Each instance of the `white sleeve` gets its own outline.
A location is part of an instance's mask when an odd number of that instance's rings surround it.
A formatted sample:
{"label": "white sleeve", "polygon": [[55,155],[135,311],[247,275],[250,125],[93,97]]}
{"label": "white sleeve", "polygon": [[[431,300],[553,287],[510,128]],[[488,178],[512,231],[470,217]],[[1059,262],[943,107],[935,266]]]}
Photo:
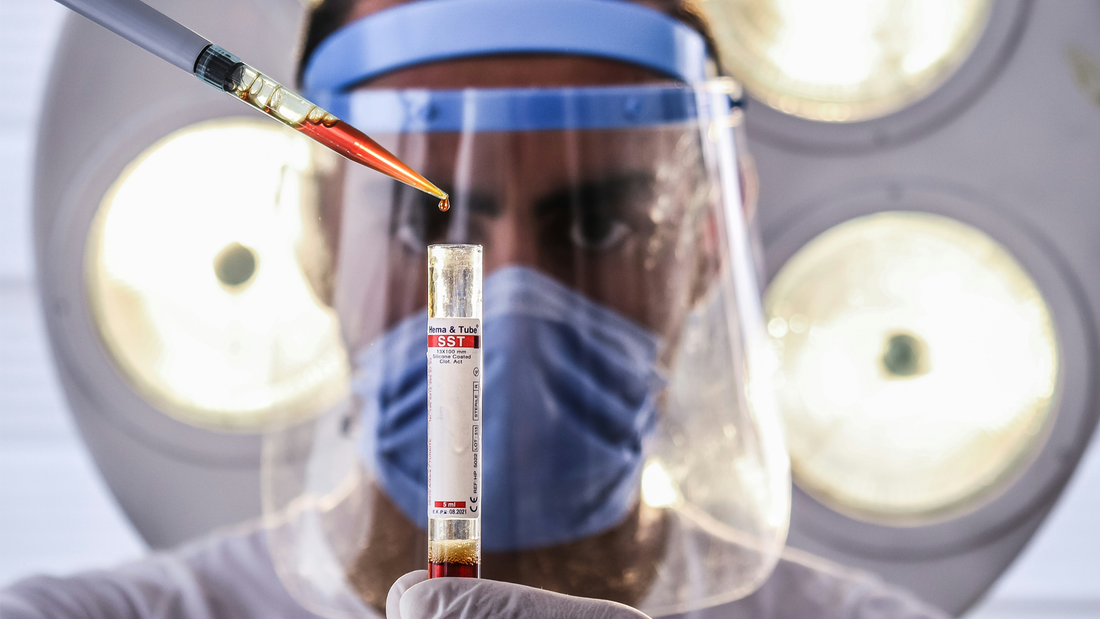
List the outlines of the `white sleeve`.
{"label": "white sleeve", "polygon": [[778,619],[949,619],[949,615],[899,587],[888,584],[871,574],[842,566],[796,549],[787,548],[773,573],[760,589],[746,598],[722,607],[722,616],[727,619],[757,618]]}
{"label": "white sleeve", "polygon": [[[282,619],[317,619],[292,600],[274,572],[262,529],[239,534],[219,536],[114,569],[92,571],[65,578],[39,576],[23,580],[0,592],[0,617],[6,619],[243,619],[278,617]],[[863,572],[846,568],[796,550],[787,549],[771,577],[758,591],[744,599],[699,614],[728,619],[947,619],[947,615],[903,590]]]}
{"label": "white sleeve", "polygon": [[109,570],[94,570],[67,577],[36,576],[18,582],[0,592],[0,615],[5,619],[241,619],[277,617],[289,619],[315,619],[292,599],[280,582],[272,566],[262,528],[240,533],[216,536],[167,553],[158,553],[140,561]]}
{"label": "white sleeve", "polygon": [[[886,584],[872,575],[840,566],[795,550],[788,550],[769,579],[760,590],[741,600],[684,616],[699,619],[946,619],[947,615],[903,590]],[[404,575],[391,587],[387,601],[387,619],[646,619],[645,615],[629,607],[612,602],[574,597],[513,584],[485,580],[448,578],[428,580],[426,571],[421,570]]]}

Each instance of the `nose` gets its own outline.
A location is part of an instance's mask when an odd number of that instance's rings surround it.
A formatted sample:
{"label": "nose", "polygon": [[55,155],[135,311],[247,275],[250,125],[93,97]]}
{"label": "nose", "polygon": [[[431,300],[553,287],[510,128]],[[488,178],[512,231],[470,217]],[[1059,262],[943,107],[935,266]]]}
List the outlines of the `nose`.
{"label": "nose", "polygon": [[488,225],[486,244],[484,248],[484,272],[488,274],[500,268],[519,265],[533,267],[538,267],[538,252],[535,221],[530,207],[530,198],[521,179],[514,178],[505,185],[501,198],[503,207],[500,216],[494,218]]}

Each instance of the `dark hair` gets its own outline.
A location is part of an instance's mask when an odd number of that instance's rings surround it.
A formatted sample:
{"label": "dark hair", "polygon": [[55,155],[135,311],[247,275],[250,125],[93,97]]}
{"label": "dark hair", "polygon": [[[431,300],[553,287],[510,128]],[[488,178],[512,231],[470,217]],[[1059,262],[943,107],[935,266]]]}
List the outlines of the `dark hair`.
{"label": "dark hair", "polygon": [[[322,42],[340,28],[348,23],[352,12],[359,0],[323,0],[313,11],[310,17],[298,69],[298,78],[300,82],[306,66],[312,54]],[[649,0],[641,3],[647,4],[686,24],[702,34],[707,43],[711,56],[715,57],[715,46],[706,20],[698,9],[694,0]]]}
{"label": "dark hair", "polygon": [[298,80],[300,84],[305,69],[312,54],[323,41],[348,22],[352,11],[358,0],[323,0],[312,12],[308,20],[302,52],[298,66]]}

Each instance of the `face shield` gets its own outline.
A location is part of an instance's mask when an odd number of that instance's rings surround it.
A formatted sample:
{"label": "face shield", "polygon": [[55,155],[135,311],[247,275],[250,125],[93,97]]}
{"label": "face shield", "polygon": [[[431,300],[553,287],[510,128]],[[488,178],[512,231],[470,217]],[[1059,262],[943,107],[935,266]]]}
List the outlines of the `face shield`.
{"label": "face shield", "polygon": [[484,435],[483,576],[574,594],[622,601],[655,615],[735,600],[756,588],[769,573],[784,542],[789,506],[787,458],[766,389],[767,353],[739,186],[729,82],[716,81],[696,87],[677,86],[459,91],[361,91],[351,95],[345,116],[452,194],[452,208],[442,214],[433,199],[358,166],[344,169],[333,299],[354,366],[354,401],[312,424],[269,435],[265,455],[265,509],[278,524],[268,532],[273,558],[287,586],[314,610],[356,612],[361,605],[381,606],[394,579],[426,564],[427,244],[476,243],[484,247]]}
{"label": "face shield", "polygon": [[388,588],[399,576],[427,565],[427,245],[466,242],[484,247],[481,577],[629,604],[655,616],[709,607],[743,597],[758,588],[772,570],[785,541],[790,503],[789,464],[767,378],[772,371],[743,201],[735,133],[740,117],[736,84],[717,79],[690,86],[665,84],[601,87],[439,90],[356,90],[331,99],[325,105],[451,194],[451,209],[440,213],[435,200],[359,166],[346,166],[325,189],[338,204],[326,222],[336,241],[330,292],[353,366],[353,399],[312,422],[272,433],[265,438],[263,487],[269,550],[281,580],[306,608],[326,616],[362,616],[384,607]]}

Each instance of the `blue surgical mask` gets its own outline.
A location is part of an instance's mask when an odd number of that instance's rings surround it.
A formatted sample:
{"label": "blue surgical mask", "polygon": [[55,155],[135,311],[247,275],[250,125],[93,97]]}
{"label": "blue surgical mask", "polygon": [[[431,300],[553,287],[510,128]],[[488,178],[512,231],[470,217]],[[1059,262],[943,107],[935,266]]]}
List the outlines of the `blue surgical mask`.
{"label": "blue surgical mask", "polygon": [[[509,551],[548,546],[591,536],[620,523],[635,505],[646,440],[656,425],[656,396],[664,384],[654,368],[658,339],[640,326],[533,269],[513,265],[493,272],[484,283],[484,373],[483,548],[487,551]],[[426,528],[427,404],[426,340],[427,318],[423,312],[410,317],[358,354],[356,392],[363,404],[362,455],[391,499],[414,522]]]}

